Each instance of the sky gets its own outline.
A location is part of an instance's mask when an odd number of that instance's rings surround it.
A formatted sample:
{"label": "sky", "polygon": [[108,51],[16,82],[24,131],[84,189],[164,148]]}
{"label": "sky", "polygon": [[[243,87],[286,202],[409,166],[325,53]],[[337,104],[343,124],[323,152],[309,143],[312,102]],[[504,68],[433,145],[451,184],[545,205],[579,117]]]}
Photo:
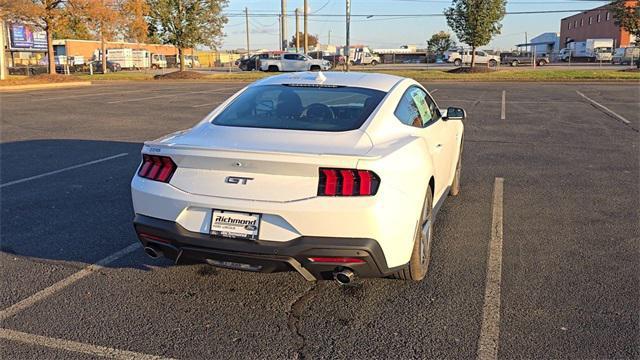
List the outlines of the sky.
{"label": "sky", "polygon": [[[424,14],[442,14],[443,10],[450,6],[451,2],[446,0],[352,0],[351,44],[363,44],[373,48],[396,48],[409,43],[424,48],[431,35],[441,30],[451,32],[446,23],[444,16],[417,16]],[[226,35],[223,40],[222,49],[228,50],[246,47],[244,7],[249,9],[250,43],[251,49],[278,49],[279,29],[277,14],[280,10],[280,0],[230,0],[225,12],[228,16],[229,21],[224,29]],[[502,21],[503,27],[500,35],[496,36],[486,48],[501,50],[512,49],[516,43],[525,43],[525,32],[528,39],[546,32],[560,32],[560,19],[571,15],[575,12],[540,14],[507,14]],[[309,33],[319,35],[320,43],[327,43],[330,31],[331,44],[338,45],[345,43],[345,0],[308,0],[310,14],[308,23]],[[543,0],[539,1],[521,0],[507,1],[507,12],[562,10],[585,10],[604,5],[609,1],[581,0]],[[287,10],[293,14],[295,7],[303,9],[303,0],[287,0]],[[291,15],[288,19],[287,31],[289,40],[295,31],[295,18]],[[410,15],[412,16],[382,17],[375,15]],[[374,15],[369,18],[352,15]],[[300,29],[302,32],[302,15],[300,21]]]}

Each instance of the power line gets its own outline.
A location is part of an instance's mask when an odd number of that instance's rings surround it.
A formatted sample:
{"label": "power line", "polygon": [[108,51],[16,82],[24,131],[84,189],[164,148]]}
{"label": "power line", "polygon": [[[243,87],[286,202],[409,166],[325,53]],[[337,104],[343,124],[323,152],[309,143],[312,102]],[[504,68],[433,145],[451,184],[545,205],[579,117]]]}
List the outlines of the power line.
{"label": "power line", "polygon": [[[387,18],[391,17],[400,18],[427,17],[445,17],[444,13],[431,13],[427,14],[352,14],[351,17],[368,18],[376,17],[379,18]],[[569,9],[565,10],[548,10],[526,11],[511,11],[505,12],[505,15],[528,15],[539,14],[562,13],[574,13],[587,11],[591,9]],[[309,17],[344,17],[344,14],[308,14]],[[251,14],[252,17],[268,17],[279,16],[282,14],[274,13],[260,13],[258,14]],[[229,13],[224,15],[227,17],[235,17],[246,16],[242,13]],[[293,17],[296,15],[287,13],[286,17]]]}

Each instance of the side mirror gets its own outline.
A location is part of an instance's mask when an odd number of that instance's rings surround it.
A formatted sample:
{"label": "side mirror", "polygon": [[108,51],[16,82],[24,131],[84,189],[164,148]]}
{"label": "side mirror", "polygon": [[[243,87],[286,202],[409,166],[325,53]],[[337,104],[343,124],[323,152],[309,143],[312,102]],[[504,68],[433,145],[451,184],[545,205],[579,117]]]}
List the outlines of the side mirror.
{"label": "side mirror", "polygon": [[445,120],[465,120],[467,116],[465,110],[461,108],[455,107],[449,107],[447,110],[446,117],[445,115]]}

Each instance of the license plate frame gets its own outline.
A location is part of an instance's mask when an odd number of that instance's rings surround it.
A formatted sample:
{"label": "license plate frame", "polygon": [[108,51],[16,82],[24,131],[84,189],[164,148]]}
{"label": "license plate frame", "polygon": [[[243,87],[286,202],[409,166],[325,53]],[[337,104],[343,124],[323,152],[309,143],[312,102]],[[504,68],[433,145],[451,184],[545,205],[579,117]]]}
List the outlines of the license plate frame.
{"label": "license plate frame", "polygon": [[210,227],[210,235],[228,238],[252,240],[258,240],[262,214],[246,212],[217,209],[212,209]]}

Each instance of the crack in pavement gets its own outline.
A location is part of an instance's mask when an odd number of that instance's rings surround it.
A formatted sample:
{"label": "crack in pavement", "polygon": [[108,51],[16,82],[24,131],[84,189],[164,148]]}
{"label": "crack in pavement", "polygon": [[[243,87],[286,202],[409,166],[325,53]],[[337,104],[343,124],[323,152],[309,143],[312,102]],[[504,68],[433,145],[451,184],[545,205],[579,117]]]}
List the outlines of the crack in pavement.
{"label": "crack in pavement", "polygon": [[304,349],[306,345],[306,338],[300,331],[298,323],[303,312],[304,306],[309,299],[314,296],[314,291],[319,284],[315,281],[314,284],[306,290],[297,298],[291,303],[287,311],[288,317],[287,321],[288,327],[292,334],[292,336],[296,338],[295,341],[296,345],[295,350],[296,351],[294,359],[300,360],[305,359]]}

